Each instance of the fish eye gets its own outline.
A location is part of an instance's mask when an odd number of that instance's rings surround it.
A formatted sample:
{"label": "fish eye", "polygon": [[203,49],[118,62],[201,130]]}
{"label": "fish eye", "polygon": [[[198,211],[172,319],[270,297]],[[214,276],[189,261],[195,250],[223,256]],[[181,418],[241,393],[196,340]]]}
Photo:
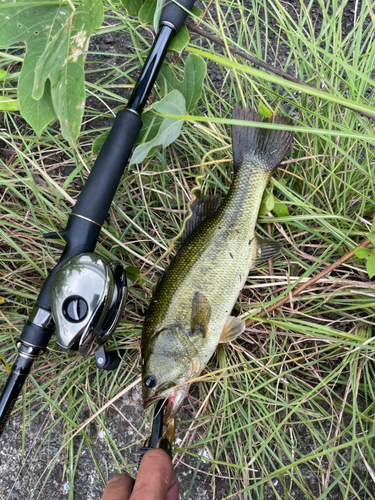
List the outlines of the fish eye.
{"label": "fish eye", "polygon": [[155,386],[157,381],[156,377],[153,375],[149,375],[144,379],[144,383],[147,388],[151,388]]}

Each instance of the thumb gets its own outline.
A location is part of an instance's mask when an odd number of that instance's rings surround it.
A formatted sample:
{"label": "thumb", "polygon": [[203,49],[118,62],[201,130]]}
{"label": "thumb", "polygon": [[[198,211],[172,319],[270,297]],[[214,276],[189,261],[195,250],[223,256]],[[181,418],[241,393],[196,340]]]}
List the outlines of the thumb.
{"label": "thumb", "polygon": [[173,468],[171,460],[166,452],[161,449],[152,449],[147,451],[142,460],[136,480],[131,498],[130,500],[178,500],[178,481]]}

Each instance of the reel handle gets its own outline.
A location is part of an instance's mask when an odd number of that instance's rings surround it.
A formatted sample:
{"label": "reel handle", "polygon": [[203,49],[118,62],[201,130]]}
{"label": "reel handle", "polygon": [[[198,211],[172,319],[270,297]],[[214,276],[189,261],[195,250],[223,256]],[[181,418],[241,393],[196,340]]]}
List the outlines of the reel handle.
{"label": "reel handle", "polygon": [[103,345],[99,350],[95,352],[95,356],[96,366],[99,370],[112,371],[117,369],[121,361],[121,355],[126,351],[122,350],[119,350],[118,353],[116,351],[112,351],[106,352]]}

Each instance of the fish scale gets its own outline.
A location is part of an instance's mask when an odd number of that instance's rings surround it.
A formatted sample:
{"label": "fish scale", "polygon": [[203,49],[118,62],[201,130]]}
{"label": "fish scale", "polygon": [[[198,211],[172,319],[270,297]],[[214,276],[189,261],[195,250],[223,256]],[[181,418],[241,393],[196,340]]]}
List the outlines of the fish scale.
{"label": "fish scale", "polygon": [[[170,408],[169,415],[174,416],[187,393],[190,380],[198,375],[211,357],[220,341],[233,340],[245,327],[239,320],[228,319],[251,268],[259,258],[260,251],[264,260],[271,257],[282,248],[279,243],[259,238],[254,231],[264,190],[269,179],[290,145],[292,132],[251,127],[233,126],[232,131],[233,152],[235,167],[234,179],[228,193],[214,215],[210,214],[196,226],[186,238],[156,287],[146,314],[142,335],[142,366],[144,403],[160,398],[168,399]],[[262,121],[261,116],[251,111],[235,107],[233,118],[251,121]],[[283,118],[277,118],[274,123],[291,124]]]}

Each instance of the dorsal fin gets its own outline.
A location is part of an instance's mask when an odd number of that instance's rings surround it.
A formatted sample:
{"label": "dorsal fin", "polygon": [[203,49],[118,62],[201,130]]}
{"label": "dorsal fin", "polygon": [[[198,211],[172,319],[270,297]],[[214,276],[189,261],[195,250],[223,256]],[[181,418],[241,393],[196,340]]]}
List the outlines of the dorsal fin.
{"label": "dorsal fin", "polygon": [[220,204],[220,195],[201,195],[196,198],[190,205],[190,207],[192,214],[187,220],[185,224],[184,230],[182,234],[180,240],[181,245],[201,223],[206,220],[214,216]]}

